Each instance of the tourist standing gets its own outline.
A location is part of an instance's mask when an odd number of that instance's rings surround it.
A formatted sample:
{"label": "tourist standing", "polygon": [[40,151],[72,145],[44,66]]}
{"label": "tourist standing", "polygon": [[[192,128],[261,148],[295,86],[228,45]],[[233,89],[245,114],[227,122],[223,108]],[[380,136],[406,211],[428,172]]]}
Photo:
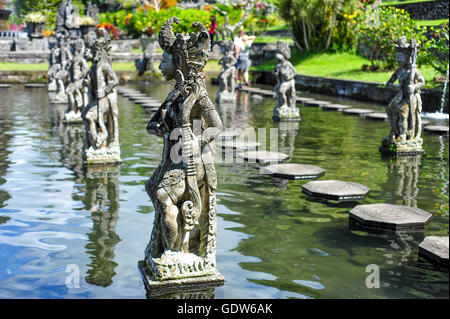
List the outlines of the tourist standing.
{"label": "tourist standing", "polygon": [[255,40],[255,36],[249,36],[245,35],[243,30],[241,29],[237,35],[234,40],[235,50],[237,61],[235,74],[238,84],[238,88],[242,88],[242,76],[244,79],[245,86],[249,86],[248,74],[248,70],[250,65],[249,57],[251,46],[254,40]]}
{"label": "tourist standing", "polygon": [[212,47],[215,35],[216,35],[217,23],[215,16],[216,15],[212,15],[210,19],[209,33],[211,42],[211,49],[212,51]]}

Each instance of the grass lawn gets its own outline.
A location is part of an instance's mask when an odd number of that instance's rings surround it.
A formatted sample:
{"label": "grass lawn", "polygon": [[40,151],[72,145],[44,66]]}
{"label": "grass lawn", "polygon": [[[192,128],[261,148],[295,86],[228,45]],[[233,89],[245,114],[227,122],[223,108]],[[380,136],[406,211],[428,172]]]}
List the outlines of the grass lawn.
{"label": "grass lawn", "polygon": [[289,43],[293,43],[293,39],[291,38],[282,38],[274,36],[266,36],[262,37],[256,36],[255,43],[271,43],[275,42],[275,44],[278,40],[282,40]]}
{"label": "grass lawn", "polygon": [[425,2],[436,1],[434,0],[414,0],[398,1],[392,0],[394,1],[390,1],[382,2],[381,6],[398,5],[403,4],[416,3],[421,2]]}
{"label": "grass lawn", "polygon": [[440,19],[436,20],[414,20],[414,22],[416,25],[423,26],[439,26],[445,24],[443,23],[448,23],[448,19]]}
{"label": "grass lawn", "polygon": [[[291,61],[295,67],[298,74],[304,75],[319,76],[364,81],[386,83],[394,71],[376,72],[368,72],[360,70],[364,64],[371,65],[369,60],[355,54],[347,53],[338,53],[334,54],[326,53],[308,53],[300,52],[293,48]],[[433,79],[438,75],[431,66],[421,66],[420,70],[424,77],[428,87],[432,87]],[[272,71],[276,64],[276,59],[271,59],[258,66],[252,67],[251,70],[261,70]]]}

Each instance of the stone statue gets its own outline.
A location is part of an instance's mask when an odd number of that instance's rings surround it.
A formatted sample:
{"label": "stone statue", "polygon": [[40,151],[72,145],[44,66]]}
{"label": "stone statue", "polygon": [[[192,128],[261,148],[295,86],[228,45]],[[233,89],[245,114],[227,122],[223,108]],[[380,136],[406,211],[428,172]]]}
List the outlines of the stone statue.
{"label": "stone statue", "polygon": [[423,77],[417,68],[416,63],[418,46],[417,42],[413,39],[408,43],[406,37],[402,36],[398,41],[396,48],[396,60],[398,64],[398,68],[387,82],[387,86],[392,86],[397,79],[399,83],[399,91],[391,101],[386,110],[391,127],[390,134],[382,139],[382,144],[381,151],[399,154],[424,154],[422,147],[423,141],[421,138],[421,117],[422,103],[420,93],[420,89],[424,86],[425,82]]}
{"label": "stone statue", "polygon": [[85,85],[88,85],[89,103],[82,111],[82,116],[85,126],[85,140],[83,152],[83,158],[87,164],[120,163],[119,131],[118,122],[117,92],[115,88],[119,83],[117,76],[113,70],[109,56],[109,52],[111,49],[111,40],[108,32],[103,28],[97,28],[97,38],[94,43],[93,62]]}
{"label": "stone statue", "polygon": [[95,24],[98,24],[99,22],[99,9],[95,3],[88,3],[86,7],[85,15],[90,17],[94,20]]}
{"label": "stone statue", "polygon": [[234,48],[233,42],[229,40],[225,40],[220,44],[221,50],[224,55],[219,62],[222,66],[221,72],[219,76],[219,90],[217,96],[217,100],[220,101],[229,100],[234,101],[236,97],[235,90],[235,65],[237,61],[235,57]]}
{"label": "stone statue", "polygon": [[151,70],[152,72],[156,72],[156,70],[154,66],[154,61],[153,54],[155,53],[156,49],[156,43],[153,39],[143,38],[141,39],[141,43],[143,50],[143,57],[135,60],[135,65],[138,71],[138,75],[140,76],[144,74],[147,70]]}
{"label": "stone statue", "polygon": [[[215,268],[216,214],[216,186],[217,182],[214,161],[215,146],[214,140],[222,130],[222,122],[213,104],[207,94],[203,69],[207,63],[210,40],[208,31],[203,24],[196,22],[192,27],[198,31],[188,36],[180,34],[175,35],[172,28],[174,23],[180,23],[178,17],[172,17],[164,23],[159,34],[159,44],[164,51],[159,68],[167,80],[176,80],[175,86],[148,124],[147,132],[164,138],[163,160],[146,184],[146,190],[155,208],[155,218],[150,242],[145,251],[145,261],[140,262],[140,268],[147,288],[153,289],[155,283],[178,283],[178,278],[191,284],[214,285],[222,284],[224,280]],[[174,139],[177,132],[179,137]]]}
{"label": "stone statue", "polygon": [[222,40],[226,40],[227,38],[233,40],[234,36],[236,30],[240,29],[251,10],[253,9],[254,5],[253,0],[248,0],[244,7],[244,14],[238,22],[232,25],[229,20],[228,13],[228,12],[222,10],[217,7],[216,6],[215,10],[225,17],[225,22],[223,26],[220,31],[220,32],[222,36]]}
{"label": "stone statue", "polygon": [[72,57],[70,41],[67,30],[61,29],[56,32],[55,37],[56,38],[53,49],[51,53],[51,65],[48,72],[49,80],[49,91],[52,92],[57,91],[51,99],[51,103],[68,103],[68,98],[65,90],[69,76],[69,68]]}
{"label": "stone statue", "polygon": [[71,0],[63,0],[59,5],[57,13],[56,25],[56,29],[58,30],[62,28],[67,30],[71,29],[75,27],[75,9],[73,5]]}
{"label": "stone statue", "polygon": [[296,72],[294,66],[289,62],[290,56],[290,48],[288,43],[281,41],[277,41],[277,52],[276,54],[277,64],[274,71],[274,74],[277,80],[277,83],[274,90],[276,94],[276,105],[274,112],[273,119],[279,121],[299,121],[301,120],[298,107],[296,107],[296,98],[295,79]]}
{"label": "stone statue", "polygon": [[55,75],[58,70],[60,66],[60,49],[56,37],[51,37],[48,42],[49,44],[50,53],[48,75],[48,80],[47,87],[49,92],[56,92],[57,88],[57,83],[55,77]]}
{"label": "stone statue", "polygon": [[88,105],[89,101],[86,93],[83,89],[83,82],[89,70],[88,65],[85,59],[85,47],[84,40],[80,38],[74,44],[74,54],[69,68],[70,82],[66,89],[69,100],[69,107],[65,115],[65,121],[68,123],[78,122],[82,123],[81,112],[83,108]]}

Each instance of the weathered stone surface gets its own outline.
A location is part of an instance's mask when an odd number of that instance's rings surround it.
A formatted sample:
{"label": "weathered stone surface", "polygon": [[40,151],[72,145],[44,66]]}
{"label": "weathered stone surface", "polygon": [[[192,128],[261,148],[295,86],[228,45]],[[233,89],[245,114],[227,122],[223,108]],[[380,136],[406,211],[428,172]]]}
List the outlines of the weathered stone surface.
{"label": "weathered stone surface", "polygon": [[438,125],[428,125],[424,127],[424,129],[425,131],[430,133],[444,135],[448,135],[449,131],[449,127],[448,126]]}
{"label": "weathered stone surface", "polygon": [[431,220],[432,214],[418,208],[399,205],[385,204],[370,204],[368,205],[358,205],[350,211],[350,219],[365,227],[377,229],[384,229],[396,231],[423,231],[428,222]]}
{"label": "weathered stone surface", "polygon": [[449,236],[426,236],[419,246],[419,256],[421,256],[432,262],[442,266],[449,266]]}
{"label": "weathered stone surface", "polygon": [[263,173],[271,175],[274,177],[285,179],[295,180],[312,179],[316,179],[321,176],[325,175],[325,169],[314,165],[303,164],[291,163],[286,164],[273,164],[263,168]]}
{"label": "weathered stone surface", "polygon": [[265,164],[266,163],[277,163],[282,161],[288,157],[288,155],[282,153],[266,151],[250,151],[242,153],[241,153],[236,156],[248,162],[249,162]]}
{"label": "weathered stone surface", "polygon": [[216,146],[225,149],[231,149],[242,150],[255,149],[262,144],[260,143],[249,141],[241,141],[238,139],[235,140],[217,140],[216,142]]}
{"label": "weathered stone surface", "polygon": [[296,99],[297,102],[299,102],[303,103],[307,101],[312,101],[316,100],[314,98],[302,97],[297,96]]}
{"label": "weathered stone surface", "polygon": [[307,100],[309,101],[305,101],[302,103],[306,106],[313,107],[322,107],[329,104],[333,104],[332,103],[328,101],[316,100]]}
{"label": "weathered stone surface", "polygon": [[336,180],[325,180],[323,181],[314,181],[306,183],[302,188],[302,192],[310,196],[320,198],[332,200],[337,201],[350,201],[363,200],[369,192],[370,188],[361,184],[353,182],[349,182]]}
{"label": "weathered stone surface", "polygon": [[369,113],[373,113],[375,111],[373,110],[368,109],[354,108],[348,108],[341,111],[345,114],[352,115],[364,115]]}
{"label": "weathered stone surface", "polygon": [[426,126],[426,125],[430,124],[430,121],[425,119],[422,119],[421,122],[422,126]]}
{"label": "weathered stone surface", "polygon": [[147,108],[156,108],[156,109],[162,104],[159,102],[147,102],[143,103],[139,103],[142,107]]}
{"label": "weathered stone surface", "polygon": [[222,67],[219,77],[219,89],[217,94],[216,99],[221,101],[228,100],[236,100],[235,87],[235,66],[237,62],[235,55],[234,46],[233,41],[229,40],[225,40],[220,43],[220,48],[224,56],[220,59],[219,63]]}
{"label": "weathered stone surface", "polygon": [[338,111],[351,108],[351,106],[349,105],[336,104],[332,103],[333,104],[327,104],[322,106],[323,109],[326,110],[334,110]]}
{"label": "weathered stone surface", "polygon": [[388,119],[388,117],[386,113],[370,113],[364,116],[366,117],[366,118],[371,120],[380,121],[384,121]]}

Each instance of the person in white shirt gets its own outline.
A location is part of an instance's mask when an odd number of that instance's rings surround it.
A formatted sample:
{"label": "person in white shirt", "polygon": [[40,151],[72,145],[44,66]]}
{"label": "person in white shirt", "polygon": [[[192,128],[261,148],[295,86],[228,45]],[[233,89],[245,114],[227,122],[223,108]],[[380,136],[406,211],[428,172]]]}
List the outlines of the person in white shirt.
{"label": "person in white shirt", "polygon": [[249,57],[250,49],[252,44],[255,39],[255,36],[249,36],[245,35],[243,30],[241,29],[238,34],[234,39],[235,50],[237,62],[236,67],[236,79],[238,83],[239,88],[243,85],[241,84],[243,75],[244,79],[245,86],[249,86],[248,75],[248,71],[250,64]]}

